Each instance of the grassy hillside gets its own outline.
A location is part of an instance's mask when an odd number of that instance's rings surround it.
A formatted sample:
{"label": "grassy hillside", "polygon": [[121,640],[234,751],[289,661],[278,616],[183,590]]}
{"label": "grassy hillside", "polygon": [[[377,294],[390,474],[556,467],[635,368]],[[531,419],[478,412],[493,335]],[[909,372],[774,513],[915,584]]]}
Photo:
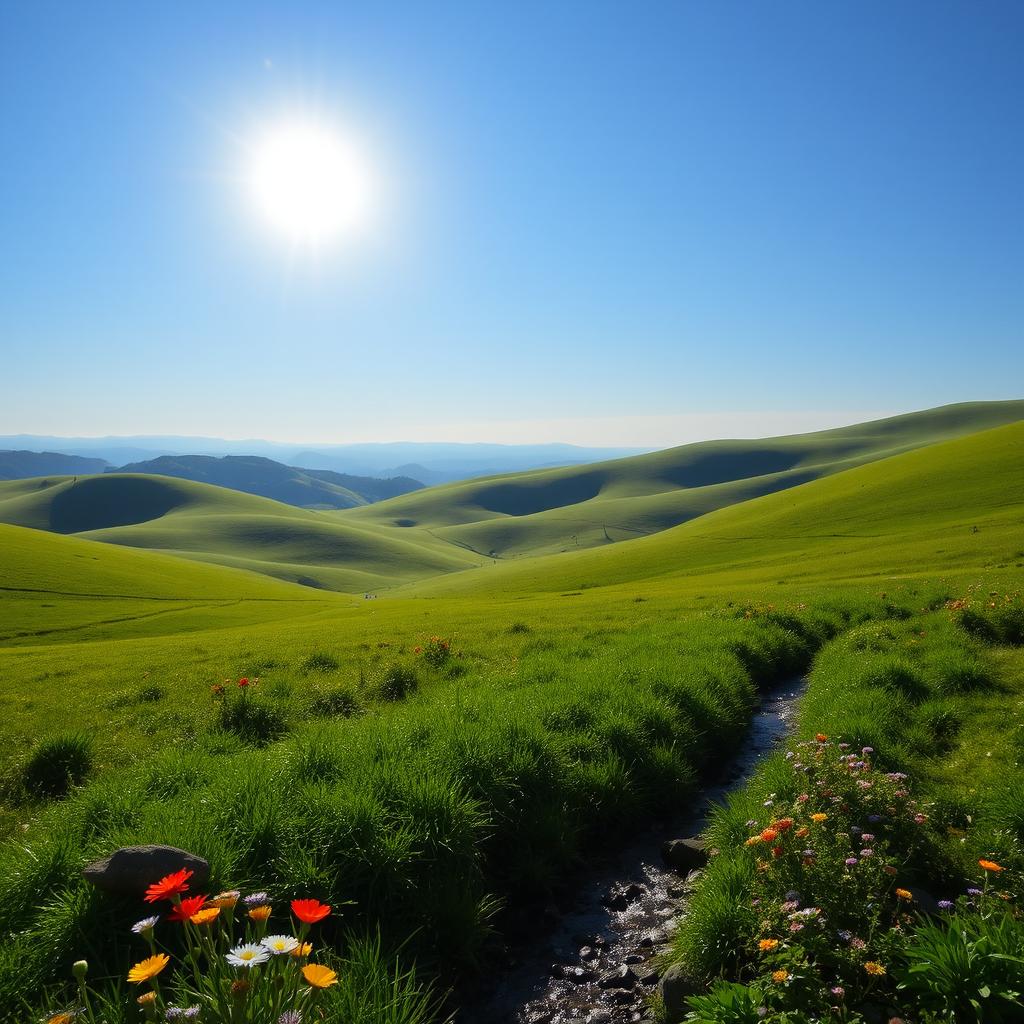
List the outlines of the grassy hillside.
{"label": "grassy hillside", "polygon": [[433,488],[343,515],[346,522],[372,524],[408,535],[428,534],[496,559],[550,553],[605,545],[662,531],[722,507],[795,486],[898,453],[1024,418],[1024,401],[956,405],[828,431],[762,440],[711,441],[592,465],[510,475]]}
{"label": "grassy hillside", "polygon": [[118,472],[167,476],[226,487],[304,508],[324,508],[347,509],[394,497],[422,488],[420,481],[404,477],[385,479],[337,473],[327,470],[301,469],[259,456],[232,456],[179,455],[167,456],[123,466]]}
{"label": "grassy hillside", "polygon": [[313,587],[354,592],[371,590],[421,577],[458,570],[479,562],[478,558],[429,536],[412,539],[342,522],[322,512],[301,509],[237,491],[166,477],[107,473],[74,481],[66,477],[33,479],[0,484],[0,521],[134,547],[162,550],[190,558],[247,569]]}
{"label": "grassy hillside", "polygon": [[1024,423],[1017,423],[916,450],[718,511],[652,537],[596,550],[485,566],[480,571],[448,580],[427,581],[414,588],[417,594],[566,591],[617,584],[681,580],[715,586],[832,581],[877,576],[905,576],[926,569],[954,572],[1024,562]]}

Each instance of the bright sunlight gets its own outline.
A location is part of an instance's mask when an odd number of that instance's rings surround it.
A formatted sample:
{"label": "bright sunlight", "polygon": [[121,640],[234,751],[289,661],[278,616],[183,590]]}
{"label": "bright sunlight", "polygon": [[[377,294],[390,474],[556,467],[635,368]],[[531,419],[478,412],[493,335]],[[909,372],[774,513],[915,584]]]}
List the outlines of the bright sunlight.
{"label": "bright sunlight", "polygon": [[366,226],[374,204],[373,175],[363,154],[355,144],[329,125],[311,120],[293,120],[277,124],[260,137],[251,152],[247,178],[251,197],[266,222],[297,244],[319,245],[356,234]]}

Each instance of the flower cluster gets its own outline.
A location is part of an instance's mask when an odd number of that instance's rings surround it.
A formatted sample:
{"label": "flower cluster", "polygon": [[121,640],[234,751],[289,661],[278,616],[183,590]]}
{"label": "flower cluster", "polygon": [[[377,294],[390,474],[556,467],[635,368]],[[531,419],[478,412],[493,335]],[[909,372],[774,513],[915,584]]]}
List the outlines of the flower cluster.
{"label": "flower cluster", "polygon": [[417,656],[421,656],[428,665],[437,668],[445,664],[451,656],[452,652],[451,640],[440,636],[434,635],[425,640],[422,644],[415,647],[414,652]]}
{"label": "flower cluster", "polygon": [[[228,891],[212,896],[189,893],[192,872],[184,868],[149,885],[143,898],[150,904],[170,904],[165,915],[151,915],[135,923],[130,930],[147,944],[149,955],[136,962],[127,973],[127,982],[146,987],[136,1000],[146,1020],[197,1021],[201,1024],[237,1024],[260,1021],[300,1024],[320,993],[338,983],[337,973],[330,967],[309,961],[313,943],[306,941],[311,927],[331,914],[331,907],[314,899],[294,899],[291,904],[292,929],[267,935],[274,910],[268,893],[259,892],[243,897],[239,891]],[[78,982],[80,1006],[68,1012],[92,1024],[97,1024],[86,983],[87,963],[79,960],[72,971]],[[172,955],[158,945],[157,932],[162,923],[174,927],[169,948],[184,948],[180,970],[168,981]],[[59,1024],[56,1017],[47,1024]]]}

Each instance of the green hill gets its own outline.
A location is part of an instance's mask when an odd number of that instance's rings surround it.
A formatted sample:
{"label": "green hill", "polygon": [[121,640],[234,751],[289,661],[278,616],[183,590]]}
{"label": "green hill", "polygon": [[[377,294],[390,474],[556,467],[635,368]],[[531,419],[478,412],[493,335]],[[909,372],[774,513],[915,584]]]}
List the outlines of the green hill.
{"label": "green hill", "polygon": [[80,536],[111,543],[165,551],[186,557],[254,571],[310,586],[352,592],[369,590],[470,567],[481,560],[430,536],[408,538],[341,521],[328,513],[302,509],[233,490],[166,477],[125,474],[107,474],[74,480],[62,477],[0,483],[0,522]]}
{"label": "green hill", "polygon": [[352,508],[398,496],[422,488],[423,484],[409,477],[379,478],[346,474],[323,470],[297,468],[261,456],[235,456],[175,455],[125,465],[115,472],[166,476],[206,483],[241,491],[304,508]]}
{"label": "green hill", "polygon": [[102,473],[109,465],[104,459],[90,458],[47,451],[40,452],[21,450],[0,450],[0,480],[12,480],[51,474],[81,474]]}
{"label": "green hill", "polygon": [[828,431],[768,439],[710,441],[597,464],[501,476],[436,487],[342,514],[342,522],[374,525],[407,536],[428,534],[491,558],[503,558],[552,553],[597,546],[657,533],[718,509],[926,445],[1024,419],[1024,401],[954,405]]}
{"label": "green hill", "polygon": [[649,538],[595,550],[498,564],[448,580],[427,581],[414,588],[418,595],[575,591],[618,584],[679,586],[685,578],[702,587],[748,587],[753,584],[850,581],[874,577],[901,578],[924,572],[964,572],[1024,563],[1024,425],[1023,421],[905,453],[720,510]]}

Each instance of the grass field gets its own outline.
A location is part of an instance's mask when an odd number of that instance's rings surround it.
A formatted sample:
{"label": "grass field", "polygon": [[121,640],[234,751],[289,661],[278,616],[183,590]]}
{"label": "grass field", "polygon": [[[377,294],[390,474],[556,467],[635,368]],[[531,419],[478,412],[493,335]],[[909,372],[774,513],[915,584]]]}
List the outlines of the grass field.
{"label": "grass field", "polygon": [[[432,547],[373,526],[177,480],[110,476],[114,488],[141,485],[154,516],[139,524],[110,522],[124,510],[86,480],[5,484],[0,515],[25,525],[0,527],[4,759],[3,828],[12,837],[0,854],[0,928],[9,938],[0,961],[0,1006],[26,996],[37,1010],[45,988],[58,1000],[63,966],[80,953],[113,974],[130,954],[124,930],[138,910],[96,894],[76,874],[87,858],[129,841],[170,841],[210,856],[217,883],[268,888],[277,900],[302,893],[343,904],[346,930],[327,933],[337,956],[366,954],[379,927],[388,951],[417,932],[403,956],[419,958],[419,979],[457,980],[485,962],[513,906],[532,904],[574,867],[589,836],[621,834],[671,803],[685,802],[710,764],[740,742],[759,687],[815,664],[804,726],[866,733],[878,695],[867,682],[845,683],[865,655],[849,653],[859,630],[880,630],[898,647],[922,630],[944,640],[922,662],[919,698],[896,703],[870,738],[895,762],[907,762],[934,789],[950,785],[953,769],[922,748],[948,711],[959,723],[951,764],[984,780],[1016,770],[1004,743],[994,763],[979,751],[1020,691],[1020,656],[1003,643],[985,643],[951,620],[946,601],[1019,592],[1024,560],[1024,423],[918,448],[717,511],[646,538],[592,550],[486,564],[435,537]],[[247,572],[256,545],[296,575],[345,548],[372,560],[377,578],[404,585],[369,601]],[[986,686],[966,694],[939,693],[955,660],[985,667]],[[259,676],[252,694],[211,695],[212,684]],[[368,991],[379,992],[389,970],[367,953]],[[365,1021],[411,1024],[412,1009],[397,1016],[366,1009]],[[189,558],[124,545],[124,534]],[[414,573],[406,568],[407,547],[421,560]],[[61,775],[66,750],[82,755]],[[1015,846],[998,852],[1016,864]],[[982,819],[998,812],[978,802]]]}

